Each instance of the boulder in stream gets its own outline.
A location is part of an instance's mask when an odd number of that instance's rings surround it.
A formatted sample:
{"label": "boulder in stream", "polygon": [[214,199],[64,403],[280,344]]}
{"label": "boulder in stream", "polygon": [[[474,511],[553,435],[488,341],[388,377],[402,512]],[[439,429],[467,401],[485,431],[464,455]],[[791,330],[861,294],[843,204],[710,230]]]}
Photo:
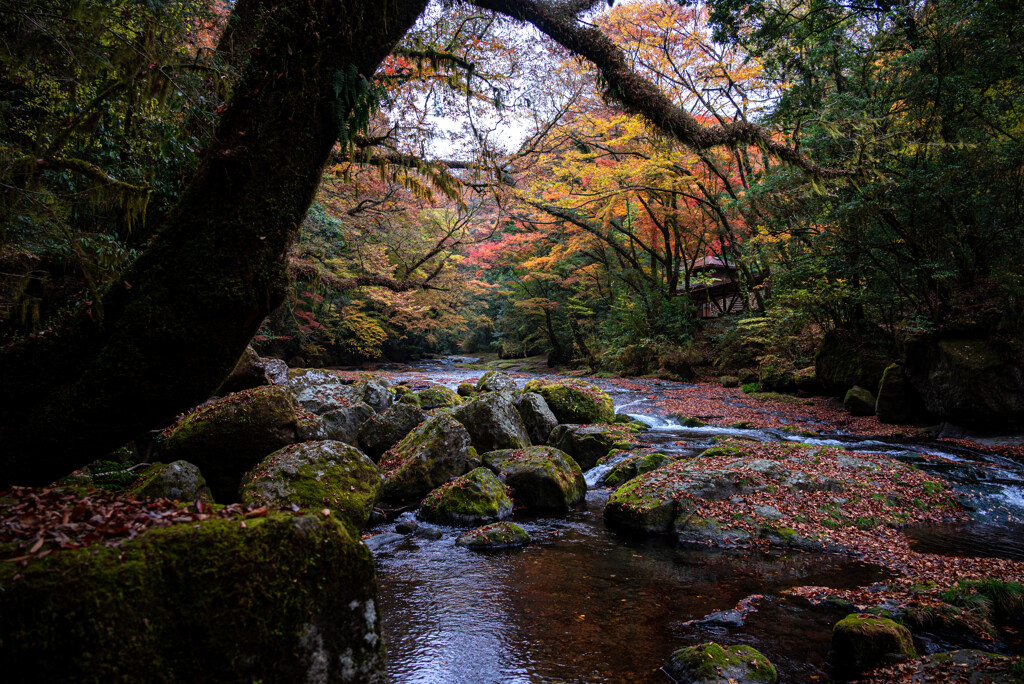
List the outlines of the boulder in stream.
{"label": "boulder in stream", "polygon": [[517,397],[514,402],[526,428],[530,439],[533,444],[542,444],[546,442],[552,430],[558,425],[558,421],[542,396],[534,392],[526,392]]}
{"label": "boulder in stream", "polygon": [[611,468],[602,479],[602,484],[607,487],[618,487],[633,478],[651,471],[672,460],[667,456],[659,452],[649,452],[640,454],[635,454],[628,456]]}
{"label": "boulder in stream", "polygon": [[127,496],[138,498],[163,498],[182,501],[196,501],[213,502],[213,496],[198,468],[193,464],[180,460],[168,464],[155,463],[143,470],[139,477],[125,492]]}
{"label": "boulder in stream", "polygon": [[341,408],[346,408],[361,400],[361,389],[345,383],[334,373],[321,369],[296,368],[289,370],[284,386],[293,391],[297,401],[306,410],[316,414],[322,414]]}
{"label": "boulder in stream", "polygon": [[456,545],[480,550],[510,548],[524,546],[530,542],[529,534],[521,527],[514,523],[503,521],[483,526],[462,534],[456,541]]}
{"label": "boulder in stream", "polygon": [[876,397],[868,390],[859,386],[855,386],[846,392],[843,403],[846,409],[849,413],[855,416],[870,416],[875,414]]}
{"label": "boulder in stream", "polygon": [[549,434],[548,443],[569,454],[579,465],[584,470],[589,470],[614,449],[635,445],[620,442],[621,433],[617,429],[606,425],[581,425],[560,424]]}
{"label": "boulder in stream", "polygon": [[420,425],[386,453],[380,462],[380,466],[385,475],[383,498],[392,502],[417,501],[432,490],[450,480],[480,466],[480,461],[465,428],[449,414],[442,414],[430,418]]}
{"label": "boulder in stream", "polygon": [[519,449],[532,445],[525,425],[509,394],[504,392],[489,392],[477,396],[463,406],[454,410],[452,414],[465,428],[470,434],[473,446],[481,453],[501,449]]}
{"label": "boulder in stream", "polygon": [[279,506],[294,504],[303,508],[330,509],[359,529],[365,525],[382,489],[382,475],[375,463],[355,447],[339,441],[316,441],[291,445],[266,457],[243,479],[239,496],[243,503],[264,504]]}
{"label": "boulder in stream", "polygon": [[564,511],[585,498],[587,486],[579,465],[569,456],[556,448],[543,446],[534,446],[523,449],[492,451],[481,456],[484,464],[495,472],[511,489],[517,503],[533,510],[551,510]]}
{"label": "boulder in stream", "polygon": [[865,613],[852,614],[841,620],[834,627],[828,657],[830,663],[839,673],[850,674],[866,671],[887,661],[900,658],[912,658],[917,656],[910,631],[905,627],[888,618]]}
{"label": "boulder in stream", "polygon": [[229,503],[237,500],[238,487],[242,476],[267,455],[297,441],[296,399],[288,389],[278,386],[262,386],[228,395],[189,414],[164,431],[154,444],[156,458],[165,462],[184,460],[197,466],[203,474],[216,500],[221,503]]}
{"label": "boulder in stream", "polygon": [[427,410],[438,408],[452,407],[462,405],[463,399],[456,392],[447,387],[441,386],[427,388],[416,393],[418,404],[422,409]]}
{"label": "boulder in stream", "polygon": [[511,515],[512,504],[505,487],[488,468],[479,467],[453,480],[432,491],[422,503],[417,513],[420,519],[437,524],[461,526],[474,526],[503,519]]}
{"label": "boulder in stream", "polygon": [[336,409],[323,414],[320,418],[326,440],[340,441],[356,447],[359,442],[358,438],[360,429],[365,422],[374,414],[374,408],[361,401],[348,407]]}
{"label": "boulder in stream", "polygon": [[65,682],[297,681],[323,683],[340,681],[387,682],[376,594],[375,568],[370,553],[348,526],[330,516],[278,514],[245,520],[218,518],[148,530],[114,548],[97,543],[75,550],[58,550],[23,567],[13,563],[0,563],[0,669],[14,681]]}
{"label": "boulder in stream", "polygon": [[477,392],[514,391],[518,389],[514,379],[506,373],[498,371],[488,371],[477,381],[476,388]]}
{"label": "boulder in stream", "polygon": [[596,385],[582,380],[569,378],[556,380],[539,378],[528,381],[524,391],[540,393],[560,423],[580,424],[607,423],[613,422],[615,414],[613,401],[606,392]]}
{"label": "boulder in stream", "polygon": [[428,418],[427,413],[418,407],[408,404],[398,403],[385,411],[372,416],[359,428],[358,439],[359,445],[371,458],[378,460],[389,449],[400,441],[414,429]]}
{"label": "boulder in stream", "polygon": [[774,666],[763,654],[751,647],[743,645],[723,646],[712,642],[676,650],[664,665],[665,672],[676,681],[698,684],[716,684],[733,681],[737,684],[773,683],[779,679]]}

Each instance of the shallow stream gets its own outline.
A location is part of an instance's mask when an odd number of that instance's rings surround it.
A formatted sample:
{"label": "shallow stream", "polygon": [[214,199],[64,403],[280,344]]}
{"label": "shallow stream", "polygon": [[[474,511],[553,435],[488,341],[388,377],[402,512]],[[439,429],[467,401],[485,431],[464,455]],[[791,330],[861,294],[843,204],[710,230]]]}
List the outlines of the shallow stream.
{"label": "shallow stream", "polygon": [[[825,660],[832,626],[844,613],[812,607],[781,592],[800,585],[825,585],[837,588],[863,586],[886,578],[886,570],[845,557],[794,552],[725,551],[707,548],[676,547],[666,540],[629,540],[604,528],[602,513],[608,491],[598,486],[602,465],[585,474],[591,487],[585,505],[563,517],[515,517],[533,539],[524,549],[481,553],[454,546],[459,530],[445,528],[439,541],[394,532],[395,520],[373,529],[367,542],[376,560],[380,583],[379,600],[388,648],[388,669],[392,682],[669,682],[659,667],[674,649],[708,641],[751,645],[769,656],[784,682],[830,681]],[[971,523],[907,530],[919,551],[952,555],[984,555],[1024,560],[1024,528],[1007,520],[1024,517],[1024,467],[1012,461],[928,441],[863,439],[840,435],[808,439],[775,429],[684,428],[656,412],[643,392],[597,381],[612,395],[617,408],[652,426],[642,437],[664,451],[696,455],[723,433],[764,441],[791,440],[891,455],[949,480],[974,508]],[[460,369],[463,359],[450,358],[409,367],[384,368],[413,383],[456,385],[477,379],[483,372]],[[637,381],[651,392],[667,381]],[[750,612],[732,610],[743,600]]]}

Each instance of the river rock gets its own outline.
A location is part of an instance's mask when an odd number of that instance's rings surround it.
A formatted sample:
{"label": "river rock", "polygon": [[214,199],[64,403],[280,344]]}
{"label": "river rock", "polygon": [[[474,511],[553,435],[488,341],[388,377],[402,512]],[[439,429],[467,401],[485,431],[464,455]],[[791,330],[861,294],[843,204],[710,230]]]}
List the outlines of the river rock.
{"label": "river rock", "polygon": [[891,364],[884,371],[879,387],[878,395],[876,399],[875,412],[880,422],[892,424],[905,423],[919,417],[924,414],[923,403],[906,376],[901,364]]}
{"label": "river rock", "polygon": [[289,370],[287,379],[284,385],[293,391],[299,404],[306,410],[316,414],[322,414],[341,408],[346,408],[361,400],[361,393],[359,388],[346,384],[335,374],[323,369],[296,368]]}
{"label": "river rock", "polygon": [[359,444],[370,457],[377,460],[389,449],[400,441],[415,428],[429,417],[420,407],[399,403],[394,405],[386,411],[372,416],[360,427],[358,437]]}
{"label": "river rock", "polygon": [[0,563],[0,666],[10,681],[67,682],[185,681],[206,682],[271,681],[335,682],[339,681],[386,682],[384,647],[375,599],[375,570],[369,551],[349,528],[331,516],[297,516],[281,513],[247,520],[210,518],[202,522],[151,528],[116,548],[95,544],[75,550],[59,550],[24,567],[11,563]]}
{"label": "river rock", "polygon": [[609,423],[613,421],[615,413],[613,401],[603,390],[591,383],[576,379],[552,380],[540,378],[529,381],[526,385],[525,391],[539,393],[545,400],[549,407],[560,423],[576,424]]}
{"label": "river rock", "polygon": [[372,378],[361,385],[361,400],[375,412],[381,412],[387,410],[394,402],[394,395],[391,390],[387,381],[377,378]]}
{"label": "river rock", "polygon": [[291,445],[268,456],[246,475],[241,484],[240,498],[243,503],[279,506],[294,504],[304,508],[318,509],[328,508],[347,520],[357,529],[364,527],[382,489],[382,475],[376,464],[355,447],[339,441],[318,441]]}
{"label": "river rock", "polygon": [[421,424],[387,452],[381,460],[380,466],[385,475],[383,498],[394,502],[418,500],[435,488],[454,478],[480,466],[480,461],[465,428],[449,414],[441,414],[431,418]]}
{"label": "river rock", "polygon": [[483,526],[462,534],[456,541],[456,545],[468,547],[472,549],[498,549],[524,546],[530,542],[529,534],[521,527],[514,523],[503,521]]}
{"label": "river rock", "polygon": [[296,400],[288,389],[278,386],[263,386],[228,395],[186,416],[164,431],[154,444],[156,458],[165,462],[184,460],[197,466],[203,474],[216,500],[221,503],[235,502],[241,477],[266,456],[297,440]]}
{"label": "river rock", "polygon": [[869,416],[874,415],[875,411],[876,397],[868,390],[859,386],[855,386],[847,391],[843,402],[846,409],[849,413],[855,416]]}
{"label": "river rock", "polygon": [[455,391],[443,386],[436,386],[427,388],[418,392],[416,396],[422,409],[427,410],[438,408],[453,407],[461,405],[464,401]]}
{"label": "river rock", "polygon": [[587,425],[585,426],[560,424],[552,431],[548,439],[549,444],[569,454],[579,465],[584,470],[588,470],[615,448],[617,443],[615,432],[610,427],[599,425]]}
{"label": "river rock", "polygon": [[722,646],[713,642],[676,650],[664,665],[665,672],[676,681],[698,684],[716,684],[728,682],[739,684],[771,683],[778,680],[777,671],[770,661],[761,653],[754,648],[744,645]]}
{"label": "river rock", "polygon": [[534,510],[553,510],[564,511],[585,498],[587,485],[579,465],[569,456],[556,448],[543,446],[533,446],[524,449],[491,451],[482,456],[483,463],[494,471],[512,490],[512,494],[518,504]]}
{"label": "river rock", "polygon": [[828,657],[830,664],[842,673],[853,673],[866,671],[894,657],[898,658],[917,657],[911,634],[907,628],[890,619],[870,614],[861,613],[849,615],[834,626]]}
{"label": "river rock", "polygon": [[136,481],[124,491],[127,496],[137,498],[163,498],[184,501],[200,501],[213,502],[213,496],[198,468],[193,464],[180,460],[168,464],[154,463],[144,470]]}
{"label": "river rock", "polygon": [[497,371],[487,371],[477,382],[475,391],[480,392],[513,391],[517,390],[517,386],[514,379],[506,373]]}
{"label": "river rock", "polygon": [[892,356],[879,344],[847,331],[830,331],[824,337],[815,354],[815,373],[825,392],[837,396],[844,396],[847,391],[855,385],[871,389],[877,388],[886,367],[890,364]]}
{"label": "river rock", "polygon": [[546,442],[552,430],[558,425],[558,421],[541,395],[534,392],[526,392],[516,398],[515,403],[525,426],[530,439],[533,444],[542,444]]}
{"label": "river rock", "polygon": [[758,369],[758,380],[763,391],[776,392],[792,392],[796,390],[796,376],[797,370],[791,362],[780,357],[772,355],[765,355],[760,359]]}
{"label": "river rock", "polygon": [[987,428],[1003,426],[1008,422],[1024,420],[1024,364],[1019,351],[986,339],[962,336],[945,338],[925,337],[907,342],[905,346],[905,372],[930,413],[949,421],[973,427]]}
{"label": "river rock", "polygon": [[476,384],[469,382],[461,382],[457,388],[457,394],[465,399],[476,394]]}
{"label": "river rock", "polygon": [[337,409],[326,413],[321,416],[321,422],[324,428],[325,439],[344,442],[353,446],[357,446],[359,442],[358,438],[361,427],[374,413],[374,409],[364,402],[359,402],[346,408]]}
{"label": "river rock", "polygon": [[796,371],[794,375],[794,382],[797,390],[811,394],[819,394],[822,390],[822,386],[817,377],[816,371],[814,366],[810,366]]}
{"label": "river rock", "polygon": [[646,453],[630,455],[611,468],[602,479],[602,484],[607,487],[618,487],[630,480],[653,470],[670,461],[669,457],[659,452]]}
{"label": "river rock", "polygon": [[479,467],[432,491],[422,503],[417,513],[420,519],[437,524],[461,526],[474,526],[503,519],[512,514],[512,502],[503,485],[488,468]]}
{"label": "river rock", "polygon": [[218,396],[255,387],[270,384],[263,362],[257,353],[251,346],[247,346],[235,367],[217,391]]}
{"label": "river rock", "polygon": [[[972,649],[962,649],[943,653],[936,653],[918,658],[909,663],[901,663],[900,668],[900,675],[909,676],[905,681],[917,683],[930,682],[970,682],[974,684],[1020,684],[1022,678],[1014,672],[1014,666],[1019,660],[1013,657]],[[881,682],[880,673],[872,672],[872,681]]]}
{"label": "river rock", "polygon": [[519,413],[512,402],[509,394],[502,392],[490,392],[475,397],[465,405],[458,408],[452,414],[469,432],[474,447],[481,453],[501,449],[520,449],[531,445],[529,434]]}

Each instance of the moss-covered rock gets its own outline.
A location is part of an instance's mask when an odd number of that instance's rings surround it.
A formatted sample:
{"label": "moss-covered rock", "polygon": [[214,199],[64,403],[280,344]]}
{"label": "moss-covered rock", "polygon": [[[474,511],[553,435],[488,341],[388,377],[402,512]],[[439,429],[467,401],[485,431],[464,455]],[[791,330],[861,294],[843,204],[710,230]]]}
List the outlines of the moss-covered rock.
{"label": "moss-covered rock", "polygon": [[602,484],[607,487],[617,487],[638,476],[651,471],[670,461],[669,457],[659,452],[649,452],[628,456],[614,466],[607,472],[602,480]]}
{"label": "moss-covered rock", "polygon": [[464,426],[469,433],[474,447],[481,453],[501,449],[519,449],[532,445],[525,425],[509,394],[504,392],[490,392],[478,396],[454,411],[452,415]]}
{"label": "moss-covered rock", "polygon": [[855,386],[846,393],[844,400],[844,406],[849,413],[856,416],[869,416],[874,415],[875,411],[876,397],[868,390],[859,386]]}
{"label": "moss-covered rock", "polygon": [[222,395],[270,384],[261,358],[251,346],[247,346],[232,372],[217,391],[217,394]]}
{"label": "moss-covered rock", "polygon": [[242,481],[240,498],[243,503],[282,505],[294,504],[304,508],[328,508],[349,521],[358,530],[365,525],[381,491],[383,478],[375,463],[356,448],[339,441],[318,441],[291,445],[272,454],[259,463]]}
{"label": "moss-covered rock", "polygon": [[849,615],[834,626],[828,658],[830,663],[840,672],[847,673],[861,672],[873,668],[892,656],[903,657],[917,657],[911,634],[907,628],[890,619],[870,614],[861,613]]}
{"label": "moss-covered rock", "polygon": [[869,389],[877,388],[885,368],[889,365],[891,358],[887,351],[878,344],[847,331],[831,331],[825,335],[815,354],[815,373],[825,392],[837,396],[844,396],[847,391],[855,385]]}
{"label": "moss-covered rock", "polygon": [[549,407],[560,423],[583,424],[613,422],[615,413],[613,402],[606,392],[595,385],[582,380],[574,379],[553,380],[538,378],[530,381],[526,384],[525,391],[539,393],[545,400]]}
{"label": "moss-covered rock", "polygon": [[723,388],[734,388],[739,387],[740,383],[738,376],[727,375],[720,377],[720,382]]}
{"label": "moss-covered rock", "polygon": [[263,386],[229,395],[186,416],[164,431],[154,445],[156,458],[164,462],[183,460],[196,465],[204,475],[216,500],[222,503],[235,502],[241,477],[266,456],[297,440],[296,400],[290,390],[277,386]]}
{"label": "moss-covered rock", "polygon": [[498,371],[488,371],[476,382],[476,392],[517,391],[517,386],[514,379],[506,373]]}
{"label": "moss-covered rock", "polygon": [[76,550],[58,551],[23,568],[9,563],[0,564],[0,669],[14,681],[103,683],[107,682],[256,681],[273,682],[386,681],[383,645],[375,599],[376,581],[371,554],[347,526],[331,517],[280,515],[247,520],[211,519],[199,523],[149,530],[116,549],[96,545]]}
{"label": "moss-covered rock", "polygon": [[438,408],[452,407],[461,405],[463,401],[456,391],[444,386],[436,386],[427,388],[418,392],[417,397],[419,401],[419,405],[422,409],[427,410]]}
{"label": "moss-covered rock", "polygon": [[400,403],[394,405],[386,411],[369,417],[359,429],[358,438],[359,445],[371,458],[378,460],[389,449],[400,441],[414,429],[429,417],[421,408],[408,404]]}
{"label": "moss-covered rock", "polygon": [[514,523],[503,521],[483,526],[462,534],[456,541],[456,545],[468,547],[472,549],[498,549],[524,546],[530,542],[529,534],[521,527]]}
{"label": "moss-covered rock", "polygon": [[464,398],[471,397],[477,393],[476,386],[474,383],[468,382],[461,382],[456,389],[458,395]]}
{"label": "moss-covered rock", "polygon": [[533,444],[542,444],[546,442],[552,430],[558,425],[558,421],[541,395],[534,392],[526,392],[516,398],[515,403],[528,433],[530,439]]}
{"label": "moss-covered rock", "polygon": [[361,400],[375,412],[381,412],[387,410],[394,402],[395,395],[391,390],[387,381],[383,379],[371,377],[365,382],[356,384],[361,388]]}
{"label": "moss-covered rock", "polygon": [[725,684],[729,683],[746,684],[776,682],[778,677],[775,667],[763,654],[751,647],[743,645],[723,646],[713,642],[676,650],[664,665],[664,670],[677,682],[691,682],[695,684]]}
{"label": "moss-covered rock", "polygon": [[184,501],[212,501],[213,497],[202,475],[196,466],[185,461],[177,461],[167,464],[155,463],[146,468],[132,485],[125,490],[126,495],[136,498],[163,498]]}
{"label": "moss-covered rock", "polygon": [[584,426],[563,424],[558,426],[549,434],[548,443],[569,454],[579,465],[583,470],[587,470],[595,466],[598,461],[608,455],[613,449],[617,448],[619,435],[617,431],[609,426],[597,425],[590,425]]}
{"label": "moss-covered rock", "polygon": [[481,467],[473,470],[432,491],[422,503],[417,515],[420,519],[437,524],[464,526],[474,526],[503,519],[512,514],[512,504],[505,487],[489,469]]}
{"label": "moss-covered rock", "polygon": [[533,446],[524,449],[491,451],[482,456],[483,463],[494,471],[512,490],[512,494],[517,503],[531,509],[564,511],[581,501],[586,495],[587,485],[579,465],[569,456],[556,448],[543,446]]}
{"label": "moss-covered rock", "polygon": [[797,390],[805,392],[809,394],[819,394],[822,390],[822,386],[817,376],[814,366],[810,366],[796,371],[794,378],[794,382]]}
{"label": "moss-covered rock", "polygon": [[450,480],[480,466],[480,461],[465,428],[449,414],[442,414],[430,418],[417,427],[385,454],[380,463],[381,468],[385,475],[383,498],[394,502],[419,500],[430,491]]}
{"label": "moss-covered rock", "polygon": [[905,375],[902,365],[893,363],[886,368],[881,379],[876,400],[875,412],[880,422],[891,424],[905,423],[923,415],[924,411],[923,403]]}
{"label": "moss-covered rock", "polygon": [[778,356],[766,355],[760,359],[758,367],[758,382],[765,391],[778,392],[791,392],[796,390],[795,378],[797,370],[791,362]]}

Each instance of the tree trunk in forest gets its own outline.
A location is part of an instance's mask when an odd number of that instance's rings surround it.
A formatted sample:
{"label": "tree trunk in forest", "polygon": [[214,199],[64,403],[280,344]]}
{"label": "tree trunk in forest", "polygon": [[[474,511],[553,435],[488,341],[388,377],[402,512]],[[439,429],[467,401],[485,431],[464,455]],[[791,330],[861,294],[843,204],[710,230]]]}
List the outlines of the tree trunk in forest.
{"label": "tree trunk in forest", "polygon": [[335,89],[336,77],[352,70],[370,77],[424,9],[428,0],[310,0],[279,3],[267,12],[242,77],[196,173],[156,239],[90,315],[71,322],[67,328],[3,351],[0,362],[5,394],[0,401],[0,484],[44,485],[123,444],[140,433],[169,421],[175,414],[207,398],[227,376],[265,316],[283,301],[286,284],[286,255],[318,187],[325,162],[351,109],[351,98],[338,98]]}

